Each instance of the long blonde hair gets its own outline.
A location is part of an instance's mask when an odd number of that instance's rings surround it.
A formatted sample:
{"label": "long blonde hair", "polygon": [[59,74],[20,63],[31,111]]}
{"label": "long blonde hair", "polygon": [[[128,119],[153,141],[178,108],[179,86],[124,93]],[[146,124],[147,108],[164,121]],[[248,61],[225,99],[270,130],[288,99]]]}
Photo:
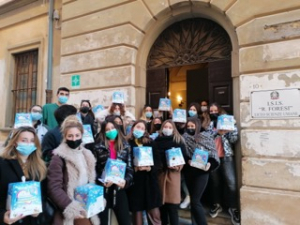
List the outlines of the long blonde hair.
{"label": "long blonde hair", "polygon": [[181,143],[185,143],[185,141],[178,131],[173,121],[171,120],[168,120],[164,121],[159,132],[160,137],[161,136],[164,136],[163,131],[162,133],[163,128],[166,123],[170,123],[172,125],[173,129],[173,141],[177,143],[177,144]]}
{"label": "long blonde hair", "polygon": [[[151,106],[149,105],[145,105],[142,110],[140,120],[148,121],[146,115],[146,110],[148,107],[151,108],[152,114],[153,112],[153,110]],[[151,118],[148,119],[152,120],[153,118],[153,114]]]}
{"label": "long blonde hair", "polygon": [[34,136],[34,143],[37,149],[28,156],[27,163],[28,173],[31,179],[36,180],[42,181],[46,176],[47,171],[45,163],[42,159],[42,153],[41,148],[38,137],[33,127],[21,127],[15,130],[14,129],[13,135],[7,146],[6,146],[1,155],[2,158],[10,160],[13,159],[18,159],[19,161],[19,155],[17,149],[16,151],[17,141],[21,133],[26,132],[31,132]]}

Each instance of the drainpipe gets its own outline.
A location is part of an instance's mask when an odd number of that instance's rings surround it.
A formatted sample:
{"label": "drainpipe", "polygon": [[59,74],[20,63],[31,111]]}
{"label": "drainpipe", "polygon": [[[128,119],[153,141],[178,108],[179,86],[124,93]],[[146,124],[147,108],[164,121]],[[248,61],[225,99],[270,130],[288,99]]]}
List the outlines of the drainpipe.
{"label": "drainpipe", "polygon": [[54,0],[49,0],[49,8],[48,15],[49,19],[48,30],[48,53],[47,72],[47,80],[46,99],[46,103],[50,103],[52,98],[52,75],[53,57],[53,16]]}

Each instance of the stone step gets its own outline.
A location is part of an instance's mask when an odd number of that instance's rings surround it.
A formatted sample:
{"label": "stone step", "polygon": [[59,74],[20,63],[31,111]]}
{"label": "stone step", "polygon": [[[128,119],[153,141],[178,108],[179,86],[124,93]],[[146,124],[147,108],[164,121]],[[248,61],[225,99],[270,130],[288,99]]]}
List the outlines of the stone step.
{"label": "stone step", "polygon": [[[231,225],[230,215],[226,212],[223,212],[219,213],[218,217],[214,218],[211,218],[208,213],[208,209],[206,209],[206,216],[208,224],[209,225]],[[183,225],[191,225],[192,223],[190,217],[191,219],[191,214],[189,209],[179,209],[180,224]]]}

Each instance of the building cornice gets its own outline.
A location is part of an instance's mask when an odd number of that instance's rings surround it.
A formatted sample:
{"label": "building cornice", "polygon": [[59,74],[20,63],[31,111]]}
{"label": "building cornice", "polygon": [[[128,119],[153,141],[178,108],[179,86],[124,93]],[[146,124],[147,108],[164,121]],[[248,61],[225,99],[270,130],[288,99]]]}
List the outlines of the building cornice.
{"label": "building cornice", "polygon": [[24,6],[36,1],[39,1],[37,0],[13,0],[15,1],[11,1],[1,6],[0,7],[0,15],[2,15],[3,14],[11,11]]}

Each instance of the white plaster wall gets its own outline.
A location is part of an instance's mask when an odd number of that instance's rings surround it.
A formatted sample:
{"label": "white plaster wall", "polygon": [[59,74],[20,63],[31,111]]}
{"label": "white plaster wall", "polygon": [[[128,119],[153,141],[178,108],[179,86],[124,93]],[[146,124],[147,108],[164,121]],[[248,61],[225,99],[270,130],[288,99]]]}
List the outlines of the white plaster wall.
{"label": "white plaster wall", "polygon": [[251,91],[267,90],[287,88],[300,88],[300,70],[292,70],[288,71],[280,71],[263,73],[243,75],[240,76],[240,99],[243,101],[247,101],[249,100]]}
{"label": "white plaster wall", "polygon": [[278,157],[300,159],[300,153],[299,149],[300,143],[300,130],[282,130],[284,129],[276,130],[272,130],[268,129],[264,130],[256,130],[250,129],[248,130],[242,130],[241,135],[241,141],[242,151],[244,156],[251,156],[258,157],[262,156],[269,157]]}

